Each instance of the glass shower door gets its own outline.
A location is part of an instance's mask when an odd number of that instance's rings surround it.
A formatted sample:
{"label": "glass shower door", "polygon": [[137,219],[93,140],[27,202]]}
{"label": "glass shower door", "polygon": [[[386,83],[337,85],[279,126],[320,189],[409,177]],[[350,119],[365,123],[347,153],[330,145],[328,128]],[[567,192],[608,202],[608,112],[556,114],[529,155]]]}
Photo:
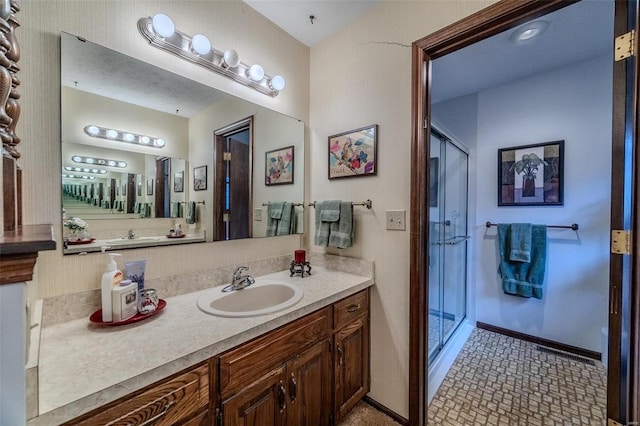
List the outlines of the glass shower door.
{"label": "glass shower door", "polygon": [[463,148],[441,133],[432,128],[430,144],[432,156],[430,164],[431,176],[430,200],[429,293],[429,311],[428,344],[429,362],[436,358],[439,353],[465,317],[466,313],[467,267],[467,250],[468,232],[467,225],[468,203],[468,154]]}

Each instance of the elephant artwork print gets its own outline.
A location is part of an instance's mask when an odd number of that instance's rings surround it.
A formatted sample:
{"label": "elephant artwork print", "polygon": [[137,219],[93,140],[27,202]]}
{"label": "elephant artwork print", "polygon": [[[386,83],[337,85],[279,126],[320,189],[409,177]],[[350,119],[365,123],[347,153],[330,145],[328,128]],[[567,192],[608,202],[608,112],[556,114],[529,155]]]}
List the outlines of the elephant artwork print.
{"label": "elephant artwork print", "polygon": [[376,124],[357,129],[328,137],[328,179],[362,176],[371,176],[377,174],[377,143],[378,125]]}

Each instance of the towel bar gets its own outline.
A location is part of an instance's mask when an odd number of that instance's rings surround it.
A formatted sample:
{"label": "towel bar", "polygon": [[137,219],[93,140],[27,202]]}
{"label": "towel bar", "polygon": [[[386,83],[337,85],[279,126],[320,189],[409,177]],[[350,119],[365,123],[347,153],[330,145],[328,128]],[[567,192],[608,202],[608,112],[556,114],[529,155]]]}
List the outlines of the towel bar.
{"label": "towel bar", "polygon": [[[352,202],[352,205],[357,206],[364,206],[368,209],[371,209],[372,207],[372,201],[370,200],[365,200],[367,201],[357,202]],[[316,201],[313,202],[308,204],[308,206],[315,207],[316,205]]]}
{"label": "towel bar", "polygon": [[[574,223],[570,225],[547,225],[547,228],[552,228],[571,229],[575,231],[579,230],[579,225],[575,223]],[[497,224],[492,223],[489,221],[486,222],[486,227],[488,228],[493,226],[497,226]]]}

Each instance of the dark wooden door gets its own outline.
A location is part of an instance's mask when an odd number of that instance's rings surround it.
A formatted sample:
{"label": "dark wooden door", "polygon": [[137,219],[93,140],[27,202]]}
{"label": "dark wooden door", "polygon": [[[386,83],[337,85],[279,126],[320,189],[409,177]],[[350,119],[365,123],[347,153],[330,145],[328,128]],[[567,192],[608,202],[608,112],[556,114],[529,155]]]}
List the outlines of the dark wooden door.
{"label": "dark wooden door", "polygon": [[169,159],[165,157],[166,158],[156,159],[156,169],[155,184],[154,205],[155,217],[160,218],[169,217],[169,193],[168,189],[169,167]]}
{"label": "dark wooden door", "polygon": [[335,345],[336,349],[334,357],[335,397],[335,404],[336,422],[342,419],[353,407],[357,402],[365,396],[369,389],[369,323],[367,317],[361,317],[335,333]]}
{"label": "dark wooden door", "polygon": [[332,383],[330,341],[326,340],[313,346],[288,364],[286,372],[288,393],[287,398],[287,426],[325,426],[330,424],[330,414],[332,402],[331,387]]}
{"label": "dark wooden door", "polygon": [[[640,97],[638,50],[640,44],[638,40],[638,0],[615,2],[615,38],[635,30],[634,56],[614,61],[612,175],[611,218],[612,242],[623,240],[628,237],[632,248],[628,252],[624,246],[621,254],[613,245],[610,263],[608,381],[607,416],[610,424],[638,424],[640,417],[638,412],[640,393],[639,361],[640,339],[640,287],[638,256],[634,255],[640,248],[637,230],[638,215],[636,208],[639,186],[637,168],[638,163],[637,142],[639,119],[638,101]],[[622,231],[622,235],[613,235],[617,231]]]}
{"label": "dark wooden door", "polygon": [[127,187],[126,202],[126,213],[134,213],[134,208],[136,197],[136,175],[131,173],[127,174],[127,184],[126,189]]}
{"label": "dark wooden door", "polygon": [[287,402],[285,368],[283,365],[282,367],[274,370],[259,380],[239,392],[222,403],[223,417],[223,425],[228,426],[284,426],[286,422],[286,410]]}
{"label": "dark wooden door", "polygon": [[247,165],[250,164],[250,149],[248,145],[231,137],[229,140],[229,149],[231,153],[231,161],[228,162],[229,169],[229,209],[228,213],[229,223],[229,239],[247,238],[251,237],[250,226],[249,210],[251,194],[251,185],[250,183],[251,171],[247,169]]}
{"label": "dark wooden door", "polygon": [[109,204],[110,202],[109,208],[112,209],[115,207],[116,193],[116,179],[111,178],[110,183],[110,187]]}

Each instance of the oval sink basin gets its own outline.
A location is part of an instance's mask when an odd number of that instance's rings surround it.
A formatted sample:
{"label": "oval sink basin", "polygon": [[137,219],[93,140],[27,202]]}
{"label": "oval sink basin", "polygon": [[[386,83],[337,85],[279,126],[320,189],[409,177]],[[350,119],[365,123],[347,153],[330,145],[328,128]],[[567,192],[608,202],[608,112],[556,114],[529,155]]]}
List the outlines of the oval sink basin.
{"label": "oval sink basin", "polygon": [[257,281],[253,285],[241,290],[222,291],[230,287],[227,286],[219,286],[206,292],[197,301],[198,308],[204,312],[212,315],[224,317],[251,317],[274,313],[290,307],[299,302],[303,296],[303,291],[296,286],[281,282]]}
{"label": "oval sink basin", "polygon": [[121,238],[109,240],[106,241],[106,244],[111,245],[134,245],[140,243],[140,244],[144,243],[148,243],[161,240],[161,237],[137,237],[133,239]]}

